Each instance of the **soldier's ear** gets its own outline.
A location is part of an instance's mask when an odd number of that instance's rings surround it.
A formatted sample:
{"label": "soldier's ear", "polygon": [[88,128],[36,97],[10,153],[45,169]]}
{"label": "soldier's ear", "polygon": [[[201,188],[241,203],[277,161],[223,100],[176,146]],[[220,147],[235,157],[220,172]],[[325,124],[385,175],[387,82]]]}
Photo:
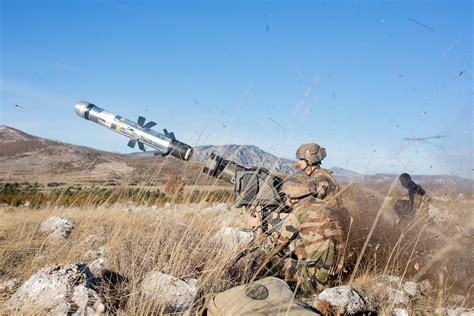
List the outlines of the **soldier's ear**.
{"label": "soldier's ear", "polygon": [[304,158],[305,166],[305,170],[310,167],[311,167],[311,163],[310,165],[309,162],[305,159]]}

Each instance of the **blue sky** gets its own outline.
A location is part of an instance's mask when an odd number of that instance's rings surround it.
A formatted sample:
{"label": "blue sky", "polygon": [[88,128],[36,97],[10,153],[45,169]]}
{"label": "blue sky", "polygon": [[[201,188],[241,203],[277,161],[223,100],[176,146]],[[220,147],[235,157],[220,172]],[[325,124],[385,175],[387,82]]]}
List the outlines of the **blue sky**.
{"label": "blue sky", "polygon": [[[473,178],[472,1],[114,1],[19,1],[1,0],[1,103],[0,122],[38,136],[113,151],[128,152],[126,138],[76,116],[72,107],[79,100],[90,101],[114,113],[134,119],[141,115],[157,122],[158,127],[174,131],[179,139],[191,145],[216,144],[254,144],[275,155],[292,159],[299,143],[316,142],[327,148],[326,167],[338,166],[364,173],[387,172],[405,172],[429,174],[453,174]],[[403,138],[437,136],[446,136],[431,143],[405,142]]]}

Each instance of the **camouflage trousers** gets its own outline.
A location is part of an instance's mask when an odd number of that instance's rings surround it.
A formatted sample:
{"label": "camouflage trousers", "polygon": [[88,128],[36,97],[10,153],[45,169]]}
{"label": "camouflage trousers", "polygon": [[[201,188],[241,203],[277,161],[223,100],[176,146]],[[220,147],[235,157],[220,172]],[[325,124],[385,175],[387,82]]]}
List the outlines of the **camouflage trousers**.
{"label": "camouflage trousers", "polygon": [[294,285],[306,293],[314,293],[319,288],[324,286],[328,281],[331,275],[331,267],[330,267],[318,262],[308,262],[305,260],[297,260],[290,258],[285,258],[283,261],[283,266],[285,273],[285,281],[290,284]]}

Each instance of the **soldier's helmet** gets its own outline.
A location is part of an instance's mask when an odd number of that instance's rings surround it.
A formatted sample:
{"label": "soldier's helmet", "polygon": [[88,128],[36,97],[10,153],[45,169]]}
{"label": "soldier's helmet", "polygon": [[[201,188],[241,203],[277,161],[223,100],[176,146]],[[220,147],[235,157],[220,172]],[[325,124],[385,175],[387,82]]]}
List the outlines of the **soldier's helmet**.
{"label": "soldier's helmet", "polygon": [[316,164],[321,161],[326,157],[326,149],[314,143],[309,143],[311,144],[304,144],[299,147],[296,152],[296,155],[297,159],[303,160],[307,161],[308,164],[312,165]]}

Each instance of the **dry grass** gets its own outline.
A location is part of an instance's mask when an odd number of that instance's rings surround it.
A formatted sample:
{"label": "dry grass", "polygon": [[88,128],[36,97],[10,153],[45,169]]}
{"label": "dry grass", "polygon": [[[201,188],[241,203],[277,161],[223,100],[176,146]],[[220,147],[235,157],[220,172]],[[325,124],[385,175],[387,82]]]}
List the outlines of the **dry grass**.
{"label": "dry grass", "polygon": [[[184,278],[196,278],[202,298],[246,282],[252,278],[256,267],[249,262],[241,262],[237,267],[229,267],[229,262],[236,252],[226,248],[222,241],[213,237],[222,226],[242,226],[237,211],[205,213],[201,211],[207,204],[182,204],[174,208],[159,208],[147,211],[133,212],[136,207],[115,205],[98,207],[87,204],[81,207],[59,209],[52,203],[49,208],[35,210],[23,208],[0,208],[0,281],[14,277],[23,282],[41,268],[54,263],[64,264],[76,261],[91,262],[85,255],[86,251],[104,246],[108,260],[107,269],[123,277],[121,285],[111,295],[110,308],[121,307],[125,314],[145,314],[166,312],[166,306],[156,306],[151,300],[143,300],[139,294],[139,284],[149,271],[160,271]],[[462,221],[454,219],[443,227],[421,221],[401,226],[395,224],[390,207],[396,194],[383,193],[358,186],[346,187],[344,200],[352,218],[347,245],[347,274],[340,277],[335,284],[347,284],[352,277],[352,285],[369,298],[369,302],[373,309],[389,311],[394,305],[387,301],[387,293],[371,287],[384,275],[399,275],[405,280],[416,280],[429,279],[433,286],[433,292],[414,303],[410,308],[419,312],[430,310],[437,306],[444,306],[452,293],[463,294],[466,298],[465,305],[473,304],[469,299],[472,276],[461,277],[472,265],[472,253],[465,251],[472,248],[472,199],[436,199],[436,207],[447,209]],[[39,231],[39,224],[53,214],[73,219],[75,226],[70,238],[53,244],[47,240],[47,235]],[[90,244],[84,244],[84,240],[91,234],[105,237]],[[0,313],[5,313],[8,296],[4,294],[0,299]],[[352,269],[360,256],[359,264],[356,271]],[[372,229],[371,239],[366,239]],[[361,257],[364,242],[366,246]],[[421,265],[415,269],[417,261]]]}
{"label": "dry grass", "polygon": [[[226,266],[235,253],[225,247],[221,240],[214,238],[216,231],[223,225],[235,225],[238,221],[237,216],[227,213],[218,213],[202,214],[200,205],[190,206],[183,205],[178,208],[159,209],[155,211],[134,213],[125,208],[79,209],[65,209],[60,211],[19,209],[1,209],[2,222],[0,226],[0,269],[3,274],[0,281],[13,277],[24,281],[42,267],[55,263],[65,264],[76,261],[89,263],[85,254],[87,250],[105,246],[108,261],[107,269],[116,272],[127,280],[122,293],[128,293],[121,300],[127,302],[125,312],[134,314],[147,312],[162,307],[152,306],[151,302],[143,302],[138,294],[139,285],[145,274],[151,271],[160,271],[184,278],[199,278],[199,287],[203,296],[229,288],[244,281],[246,273],[244,267],[232,276],[228,274]],[[39,223],[53,215],[63,216],[74,220],[75,227],[68,239],[53,243],[48,241],[46,234],[39,232]],[[91,234],[98,236],[102,234],[106,238],[90,245],[83,242]],[[0,303],[0,312],[5,312],[7,296],[3,296]],[[235,278],[236,274],[242,277]]]}
{"label": "dry grass", "polygon": [[[353,278],[352,285],[365,295],[373,309],[389,312],[392,308],[398,306],[388,300],[389,286],[400,291],[404,281],[413,281],[431,285],[425,289],[423,296],[406,306],[416,313],[432,313],[435,307],[455,306],[459,307],[474,306],[471,291],[474,280],[471,270],[474,260],[472,249],[474,242],[474,222],[472,212],[474,201],[470,196],[442,192],[441,196],[433,196],[432,206],[438,209],[444,214],[438,222],[421,215],[416,217],[411,221],[397,224],[392,207],[395,200],[402,197],[398,191],[385,188],[370,189],[362,186],[352,186],[347,189],[344,199],[345,203],[353,220],[348,241],[348,261],[346,267],[355,265],[356,259],[361,259],[357,270],[352,269],[351,274]],[[401,281],[395,284],[380,281],[387,275],[401,276]],[[451,302],[452,295],[463,295],[465,299],[461,304]],[[385,283],[386,286],[374,287],[376,283]]]}

